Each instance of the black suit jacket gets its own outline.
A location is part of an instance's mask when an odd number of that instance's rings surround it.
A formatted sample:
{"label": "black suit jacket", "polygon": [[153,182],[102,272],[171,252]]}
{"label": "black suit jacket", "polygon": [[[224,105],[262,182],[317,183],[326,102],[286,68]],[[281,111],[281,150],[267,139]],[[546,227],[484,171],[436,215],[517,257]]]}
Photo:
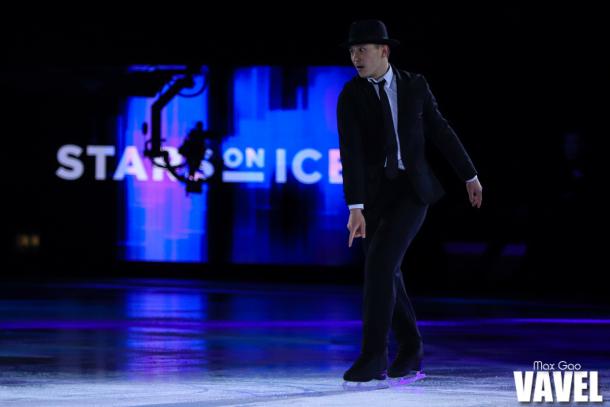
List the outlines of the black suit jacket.
{"label": "black suit jacket", "polygon": [[[420,199],[425,203],[430,204],[435,202],[443,196],[444,190],[431,168],[426,157],[425,150],[426,142],[432,141],[452,166],[460,178],[465,181],[473,177],[478,173],[458,137],[439,111],[436,101],[423,75],[400,71],[392,66],[397,83],[398,127],[402,160],[405,165],[409,180]],[[385,155],[382,128],[381,106],[373,85],[366,79],[357,76],[345,84],[339,96],[337,108],[337,119],[343,175],[343,188],[347,205],[364,203],[365,207],[374,203],[379,194],[379,190],[384,172]]]}

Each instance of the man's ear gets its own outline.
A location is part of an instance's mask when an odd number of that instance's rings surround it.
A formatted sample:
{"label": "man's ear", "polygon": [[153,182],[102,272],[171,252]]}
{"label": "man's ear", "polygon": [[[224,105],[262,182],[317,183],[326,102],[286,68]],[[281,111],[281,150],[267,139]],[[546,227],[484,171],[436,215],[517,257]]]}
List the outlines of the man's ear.
{"label": "man's ear", "polygon": [[384,54],[383,55],[388,58],[389,58],[390,53],[390,49],[389,45],[383,45],[384,50]]}

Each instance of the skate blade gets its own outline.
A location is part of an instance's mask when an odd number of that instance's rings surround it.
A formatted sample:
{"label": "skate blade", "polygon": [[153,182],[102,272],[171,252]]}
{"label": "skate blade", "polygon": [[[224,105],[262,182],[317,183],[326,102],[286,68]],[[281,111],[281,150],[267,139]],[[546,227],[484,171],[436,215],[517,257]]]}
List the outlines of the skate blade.
{"label": "skate blade", "polygon": [[343,381],[343,389],[347,391],[364,391],[381,389],[385,389],[391,387],[387,380],[380,380],[374,379],[368,382],[357,382]]}
{"label": "skate blade", "polygon": [[417,371],[414,375],[409,376],[405,376],[397,378],[389,378],[388,381],[390,386],[394,386],[407,385],[423,379],[427,376],[426,375],[425,373],[421,371]]}

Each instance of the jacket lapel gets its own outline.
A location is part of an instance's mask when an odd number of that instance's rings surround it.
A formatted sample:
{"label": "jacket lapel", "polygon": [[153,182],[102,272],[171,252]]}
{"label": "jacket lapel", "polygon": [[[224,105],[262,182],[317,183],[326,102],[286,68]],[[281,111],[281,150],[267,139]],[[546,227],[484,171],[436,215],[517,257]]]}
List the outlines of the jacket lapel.
{"label": "jacket lapel", "polygon": [[379,102],[379,98],[373,86],[367,79],[361,78],[361,85],[366,96],[367,104],[370,110],[373,114],[372,117],[376,117],[381,114],[381,107]]}
{"label": "jacket lapel", "polygon": [[411,85],[411,78],[409,72],[400,72],[393,64],[392,66],[393,72],[395,76],[397,85],[397,98],[398,112],[397,116],[398,126],[398,133],[401,143],[401,153],[405,153],[409,140],[408,136],[409,134],[409,125],[410,115],[408,111],[410,107],[410,100],[411,93],[409,89]]}

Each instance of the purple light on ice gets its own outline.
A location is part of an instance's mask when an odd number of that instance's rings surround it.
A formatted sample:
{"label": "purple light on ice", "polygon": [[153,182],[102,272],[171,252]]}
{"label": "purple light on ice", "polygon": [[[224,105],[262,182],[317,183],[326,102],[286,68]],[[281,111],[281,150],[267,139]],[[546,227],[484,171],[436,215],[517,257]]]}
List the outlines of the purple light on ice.
{"label": "purple light on ice", "polygon": [[[34,320],[30,321],[6,321],[0,322],[0,329],[121,329],[135,327],[152,327],[182,329],[224,329],[267,328],[356,328],[361,326],[361,320],[319,320],[301,321],[281,320],[273,321],[269,320],[253,321],[180,321],[154,320],[127,320],[123,321],[103,320],[87,320],[69,321],[53,320],[41,321]],[[572,319],[550,318],[509,318],[505,319],[474,319],[449,321],[451,320],[418,321],[418,326],[469,326],[492,325],[547,324],[574,325],[610,325],[610,319]]]}

